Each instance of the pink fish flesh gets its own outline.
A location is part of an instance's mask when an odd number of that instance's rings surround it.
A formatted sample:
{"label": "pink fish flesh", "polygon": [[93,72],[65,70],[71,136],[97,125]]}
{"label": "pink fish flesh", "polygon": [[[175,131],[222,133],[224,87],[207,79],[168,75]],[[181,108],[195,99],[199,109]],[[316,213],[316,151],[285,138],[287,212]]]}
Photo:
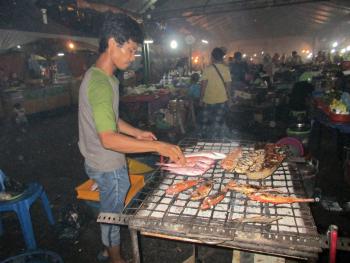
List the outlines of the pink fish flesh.
{"label": "pink fish flesh", "polygon": [[201,168],[205,170],[207,170],[213,166],[205,163],[199,162],[195,163],[186,163],[183,167],[181,164],[169,163],[155,163],[158,165],[163,167],[178,168],[191,168],[195,167],[197,168]]}
{"label": "pink fish flesh", "polygon": [[196,176],[202,175],[207,171],[202,168],[192,167],[180,167],[176,168],[172,167],[162,167],[162,169],[168,171],[172,173],[181,175]]}
{"label": "pink fish flesh", "polygon": [[201,156],[186,156],[186,161],[187,163],[191,163],[195,162],[193,163],[200,162],[205,163],[211,165],[215,163],[215,160],[212,159],[207,157]]}
{"label": "pink fish flesh", "polygon": [[200,152],[186,153],[185,155],[186,159],[188,157],[206,157],[214,160],[218,160],[226,158],[226,154],[221,153],[212,151],[211,152],[207,152],[204,151]]}

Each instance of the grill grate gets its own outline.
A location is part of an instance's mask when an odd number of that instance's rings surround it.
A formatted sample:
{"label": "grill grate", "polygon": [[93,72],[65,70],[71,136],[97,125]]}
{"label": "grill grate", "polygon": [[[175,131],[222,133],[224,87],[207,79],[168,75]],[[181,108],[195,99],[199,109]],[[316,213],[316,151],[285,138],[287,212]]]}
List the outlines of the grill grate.
{"label": "grill grate", "polygon": [[[247,249],[255,249],[258,244],[261,251],[299,257],[315,257],[320,250],[320,239],[308,205],[304,203],[285,204],[281,205],[265,204],[249,200],[245,195],[230,190],[221,202],[211,209],[204,211],[198,209],[202,201],[190,201],[191,189],[174,196],[165,195],[165,190],[171,185],[179,181],[194,178],[160,171],[146,185],[139,195],[123,212],[124,217],[130,215],[129,226],[137,229],[160,233],[166,233],[181,237],[192,238],[203,240],[215,240],[219,242],[223,242],[227,245]],[[233,179],[240,183],[247,183],[260,186],[270,186],[278,189],[289,195],[301,197],[305,195],[299,173],[284,162],[273,175],[263,180],[250,180],[244,175],[225,172],[218,164],[207,172],[203,177],[214,182],[213,188],[210,194],[220,191],[229,180]],[[227,153],[234,147],[241,146],[245,152],[254,148],[254,143],[250,142],[226,141],[209,141],[203,142],[191,139],[186,139],[179,144],[185,152],[208,151],[216,151]],[[268,225],[259,223],[239,223],[236,219],[253,217],[255,216],[280,217],[282,218]]]}

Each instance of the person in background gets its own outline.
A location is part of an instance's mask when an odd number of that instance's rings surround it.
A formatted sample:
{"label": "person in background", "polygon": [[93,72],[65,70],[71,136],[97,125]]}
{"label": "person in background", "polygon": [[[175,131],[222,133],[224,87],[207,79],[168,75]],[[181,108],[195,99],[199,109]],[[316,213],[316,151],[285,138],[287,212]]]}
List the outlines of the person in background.
{"label": "person in background", "polygon": [[201,125],[201,132],[204,137],[222,137],[223,133],[225,130],[225,119],[226,107],[232,105],[230,90],[231,84],[231,77],[229,69],[226,65],[223,64],[224,51],[220,48],[214,48],[211,53],[212,64],[205,68],[202,75],[201,88],[200,103],[203,104],[203,109],[201,118],[199,121]]}
{"label": "person in background", "polygon": [[291,57],[287,59],[287,64],[291,67],[299,66],[303,63],[301,58],[300,55],[298,55],[297,51],[293,51]]}
{"label": "person in background", "polygon": [[[127,153],[156,152],[176,163],[185,164],[185,159],[181,150],[178,146],[158,141],[155,135],[151,132],[141,130],[130,125],[119,118],[119,93],[118,89],[119,81],[113,74],[116,69],[125,70],[135,59],[135,54],[138,48],[143,42],[143,33],[139,24],[131,18],[123,14],[112,14],[108,13],[100,33],[99,54],[95,64],[85,74],[79,90],[79,108],[78,112],[79,126],[79,149],[85,160],[85,170],[88,176],[97,183],[100,195],[100,212],[120,213],[124,207],[124,200],[130,186],[125,155]],[[101,224],[101,236],[103,244],[107,249],[111,263],[125,263],[121,255],[120,241],[120,226],[112,224]]]}
{"label": "person in background", "polygon": [[192,100],[200,102],[199,101],[201,91],[201,87],[199,83],[200,75],[197,73],[193,73],[191,76],[191,83],[189,87],[188,94],[192,99]]}
{"label": "person in background", "polygon": [[336,51],[333,57],[333,63],[336,64],[341,64],[343,62],[343,58],[340,54],[339,51]]}
{"label": "person in background", "polygon": [[245,86],[245,79],[246,75],[248,72],[248,66],[246,62],[242,60],[242,53],[240,52],[235,52],[234,55],[234,61],[229,63],[230,72],[232,80],[232,83],[235,88],[239,88],[240,87]]}

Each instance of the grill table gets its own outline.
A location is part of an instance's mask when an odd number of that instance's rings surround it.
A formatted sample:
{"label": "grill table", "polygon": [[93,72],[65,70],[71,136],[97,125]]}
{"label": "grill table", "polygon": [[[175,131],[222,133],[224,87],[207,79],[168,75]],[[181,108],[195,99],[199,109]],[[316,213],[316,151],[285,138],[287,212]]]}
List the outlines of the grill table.
{"label": "grill table", "polygon": [[[146,184],[137,197],[119,214],[100,213],[97,222],[117,224],[125,224],[129,226],[133,247],[134,261],[139,263],[140,259],[137,236],[138,231],[145,235],[189,242],[210,244],[225,247],[287,257],[307,259],[315,259],[321,251],[321,239],[318,233],[308,205],[304,203],[284,204],[276,205],[268,203],[261,203],[249,200],[245,195],[233,191],[229,191],[221,202],[209,210],[203,211],[198,209],[202,201],[190,201],[191,189],[174,196],[165,195],[165,190],[171,185],[182,180],[192,179],[196,177],[178,175],[158,170]],[[274,187],[292,196],[306,197],[303,187],[300,174],[296,169],[289,166],[287,162],[283,162],[273,175],[262,180],[249,180],[245,175],[225,172],[218,163],[204,174],[203,178],[215,181],[211,194],[218,192],[231,178],[240,183],[248,183],[253,185]],[[254,149],[254,142],[218,140],[212,141],[198,141],[194,139],[185,139],[179,144],[185,153],[201,151],[216,151],[226,153],[239,145],[246,151]],[[237,218],[249,218],[254,216],[278,217],[282,218],[269,224],[253,223],[238,223]]]}

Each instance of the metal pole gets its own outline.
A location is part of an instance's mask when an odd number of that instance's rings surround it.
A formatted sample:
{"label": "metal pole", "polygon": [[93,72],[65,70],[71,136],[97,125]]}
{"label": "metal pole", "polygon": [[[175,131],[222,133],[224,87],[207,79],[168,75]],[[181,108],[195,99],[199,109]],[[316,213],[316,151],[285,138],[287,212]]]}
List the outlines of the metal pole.
{"label": "metal pole", "polygon": [[192,45],[189,45],[189,76],[191,74],[192,70]]}
{"label": "metal pole", "polygon": [[140,263],[140,256],[138,240],[137,230],[135,229],[129,228],[131,239],[132,248],[133,254],[133,263]]}
{"label": "metal pole", "polygon": [[328,230],[329,240],[329,263],[336,263],[336,253],[337,247],[338,231],[338,227],[335,225],[330,225]]}
{"label": "metal pole", "polygon": [[149,51],[149,44],[147,43],[145,43],[142,48],[143,50],[143,59],[144,75],[144,79],[146,84],[148,84],[150,79],[150,68]]}

